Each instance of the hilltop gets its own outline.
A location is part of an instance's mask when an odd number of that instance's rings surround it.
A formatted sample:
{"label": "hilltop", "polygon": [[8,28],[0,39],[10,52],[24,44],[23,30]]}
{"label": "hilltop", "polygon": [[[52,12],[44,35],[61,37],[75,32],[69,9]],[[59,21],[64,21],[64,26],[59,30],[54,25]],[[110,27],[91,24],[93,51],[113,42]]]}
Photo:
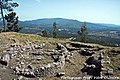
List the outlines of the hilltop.
{"label": "hilltop", "polygon": [[[81,77],[106,76],[113,76],[120,77],[120,48],[118,47],[109,47],[96,44],[92,44],[77,42],[73,42],[69,40],[65,39],[59,39],[47,38],[32,34],[26,34],[11,32],[8,32],[4,33],[0,33],[0,79],[3,80],[8,80],[14,79],[14,80],[18,79],[21,80],[29,79],[36,80],[43,79],[50,80],[63,79],[68,76],[71,77]],[[100,61],[104,61],[101,64]]]}

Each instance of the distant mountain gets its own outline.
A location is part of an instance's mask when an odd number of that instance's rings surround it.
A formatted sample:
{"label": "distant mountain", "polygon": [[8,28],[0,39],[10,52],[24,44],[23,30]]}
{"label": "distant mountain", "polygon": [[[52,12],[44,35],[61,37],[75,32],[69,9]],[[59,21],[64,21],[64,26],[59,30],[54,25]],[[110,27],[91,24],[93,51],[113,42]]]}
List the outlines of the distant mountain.
{"label": "distant mountain", "polygon": [[[37,33],[45,29],[45,30],[49,30],[47,31],[52,32],[53,28],[53,22],[57,21],[56,22],[59,29],[60,30],[65,30],[70,33],[77,33],[77,31],[79,31],[81,27],[83,22],[76,20],[71,19],[57,18],[45,18],[43,19],[39,19],[26,21],[22,21],[18,22],[21,24],[19,25],[23,27],[23,28],[21,32],[28,33]],[[118,30],[118,27],[120,31],[120,25],[105,24],[94,23],[86,22],[87,26],[89,32],[95,32],[110,30]]]}
{"label": "distant mountain", "polygon": [[120,28],[120,25],[111,24],[107,24],[103,23],[102,25],[112,27],[118,28],[116,27]]}

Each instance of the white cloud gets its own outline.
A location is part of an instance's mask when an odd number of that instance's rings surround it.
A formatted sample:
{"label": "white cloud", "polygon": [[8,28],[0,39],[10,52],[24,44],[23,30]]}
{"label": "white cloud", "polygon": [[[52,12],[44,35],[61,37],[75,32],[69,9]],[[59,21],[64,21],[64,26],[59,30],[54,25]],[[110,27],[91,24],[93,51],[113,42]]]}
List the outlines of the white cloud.
{"label": "white cloud", "polygon": [[39,3],[42,1],[40,0],[35,0]]}

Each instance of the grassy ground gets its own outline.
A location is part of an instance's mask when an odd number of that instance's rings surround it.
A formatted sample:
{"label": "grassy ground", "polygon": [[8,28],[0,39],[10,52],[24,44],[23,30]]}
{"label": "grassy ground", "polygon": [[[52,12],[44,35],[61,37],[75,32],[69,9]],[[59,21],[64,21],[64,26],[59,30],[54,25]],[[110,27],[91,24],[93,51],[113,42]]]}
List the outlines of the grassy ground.
{"label": "grassy ground", "polygon": [[24,43],[29,41],[30,42],[37,43],[35,44],[46,43],[47,42],[53,45],[50,46],[51,49],[55,49],[56,47],[56,43],[59,43],[57,42],[61,43],[72,42],[70,40],[66,39],[62,39],[50,38],[42,37],[38,35],[30,34],[25,34],[13,32],[8,32],[4,33],[0,33],[0,35],[4,35],[4,37],[6,41],[1,41],[0,43],[3,44],[5,42],[9,43],[8,42],[10,43],[14,41],[11,41],[15,39],[16,41],[16,42],[21,43],[25,44]]}
{"label": "grassy ground", "polygon": [[[64,42],[71,42],[68,40],[67,39],[54,39],[54,38],[45,38],[45,37],[42,37],[38,35],[34,35],[34,34],[21,34],[21,33],[15,33],[15,32],[12,32],[12,33],[5,33],[5,34],[8,34],[19,40],[19,41],[21,41],[21,42],[30,41],[31,42],[43,43],[43,42],[51,42],[51,43],[57,43],[57,42],[64,43]],[[3,34],[4,34],[4,33]]]}

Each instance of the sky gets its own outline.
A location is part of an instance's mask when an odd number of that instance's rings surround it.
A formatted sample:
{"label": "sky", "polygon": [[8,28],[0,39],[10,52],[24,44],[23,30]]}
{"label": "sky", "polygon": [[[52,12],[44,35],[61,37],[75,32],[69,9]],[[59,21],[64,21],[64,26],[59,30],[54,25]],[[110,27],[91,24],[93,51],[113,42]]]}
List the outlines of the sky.
{"label": "sky", "polygon": [[75,19],[75,20],[91,22],[96,23],[103,23],[116,24],[120,25],[120,0],[13,0],[19,3],[19,7],[15,8],[15,12],[16,10],[18,17],[19,15],[19,19],[23,21],[28,20],[40,19],[45,18],[60,18]]}

